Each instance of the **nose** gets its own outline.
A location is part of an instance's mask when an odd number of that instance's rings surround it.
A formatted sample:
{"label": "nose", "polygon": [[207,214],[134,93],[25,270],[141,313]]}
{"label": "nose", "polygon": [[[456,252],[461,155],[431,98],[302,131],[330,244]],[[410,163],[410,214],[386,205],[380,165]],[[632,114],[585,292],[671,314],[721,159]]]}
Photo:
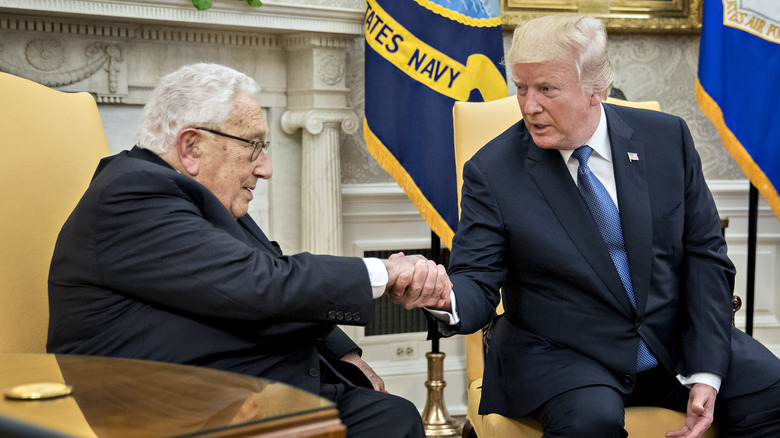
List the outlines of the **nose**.
{"label": "nose", "polygon": [[273,173],[272,165],[270,156],[267,150],[264,150],[255,162],[255,166],[253,170],[254,175],[261,179],[269,179],[272,177]]}
{"label": "nose", "polygon": [[537,93],[532,90],[528,90],[526,94],[523,96],[518,95],[518,101],[520,105],[521,110],[524,115],[540,113],[543,109],[538,100]]}

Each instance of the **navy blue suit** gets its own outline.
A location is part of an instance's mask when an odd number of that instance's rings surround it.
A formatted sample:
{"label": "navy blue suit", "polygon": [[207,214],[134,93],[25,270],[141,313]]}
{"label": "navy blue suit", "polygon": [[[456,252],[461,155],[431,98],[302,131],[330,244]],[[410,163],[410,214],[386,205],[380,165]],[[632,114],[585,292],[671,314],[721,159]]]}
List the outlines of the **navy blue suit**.
{"label": "navy blue suit", "polygon": [[[215,196],[197,181],[180,174],[152,152],[136,148],[102,160],[90,186],[60,232],[51,264],[49,280],[50,325],[47,349],[51,352],[137,358],[209,367],[279,380],[318,394],[320,383],[320,354],[332,360],[358,347],[334,323],[366,324],[374,313],[371,287],[364,263],[358,258],[303,254],[285,256],[247,215],[236,221]],[[344,371],[365,385],[369,383],[354,366],[354,372]],[[339,367],[352,365],[333,360]],[[336,314],[350,316],[337,321]]]}
{"label": "navy blue suit", "polygon": [[[677,117],[653,111],[605,105],[622,229],[638,308],[634,311],[599,232],[558,150],[537,148],[521,120],[481,149],[464,165],[460,223],[453,244],[449,270],[461,321],[455,332],[466,334],[476,332],[492,319],[502,289],[505,315],[497,320],[485,366],[480,412],[522,418],[559,393],[591,385],[607,385],[626,395],[636,386],[636,356],[640,336],[670,374],[714,373],[724,377],[719,397],[732,397],[763,389],[780,380],[780,362],[765,347],[733,327],[731,298],[735,272],[722,237],[718,213],[702,173],[700,160],[685,122]],[[629,160],[628,153],[635,153],[639,160]]]}
{"label": "navy blue suit", "polygon": [[50,321],[47,348],[49,352],[134,358],[208,367],[281,381],[336,401],[348,436],[424,436],[421,418],[412,402],[373,389],[370,381],[358,367],[339,359],[358,347],[336,324],[364,325],[373,315],[373,295],[366,266],[361,259],[303,253],[285,257],[248,215],[236,220],[205,186],[179,173],[153,153],[137,147],[102,160],[89,187],[62,228],[53,255],[49,277]]}

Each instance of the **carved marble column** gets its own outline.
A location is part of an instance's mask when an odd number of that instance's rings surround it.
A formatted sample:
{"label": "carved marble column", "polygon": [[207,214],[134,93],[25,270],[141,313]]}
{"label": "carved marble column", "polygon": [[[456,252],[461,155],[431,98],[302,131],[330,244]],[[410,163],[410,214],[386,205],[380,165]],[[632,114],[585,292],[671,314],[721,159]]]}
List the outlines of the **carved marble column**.
{"label": "carved marble column", "polygon": [[296,34],[283,37],[282,43],[287,53],[287,82],[288,110],[282,115],[282,128],[290,135],[302,128],[301,207],[301,250],[315,253],[338,255],[342,254],[341,184],[339,147],[341,130],[348,134],[354,134],[358,128],[357,115],[346,106],[345,67],[346,49],[354,43],[354,38],[335,35]]}
{"label": "carved marble column", "polygon": [[282,126],[285,132],[292,133],[303,128],[302,149],[301,195],[302,232],[301,241],[302,249],[313,253],[338,255],[342,254],[341,185],[339,147],[340,127],[347,134],[354,134],[358,128],[358,118],[351,110],[289,110],[282,115]]}

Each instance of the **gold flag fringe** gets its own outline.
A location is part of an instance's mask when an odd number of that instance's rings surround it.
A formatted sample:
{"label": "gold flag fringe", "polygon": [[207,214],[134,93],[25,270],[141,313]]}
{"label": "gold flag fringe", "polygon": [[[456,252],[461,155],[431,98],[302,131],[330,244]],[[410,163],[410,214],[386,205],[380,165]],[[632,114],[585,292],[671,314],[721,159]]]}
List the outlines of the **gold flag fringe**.
{"label": "gold flag fringe", "polygon": [[716,127],[728,152],[730,153],[751,182],[755,186],[765,199],[780,221],[780,198],[776,189],[768,178],[727,126],[724,120],[722,111],[719,106],[704,89],[697,79],[696,86],[696,96],[699,106],[702,111]]}
{"label": "gold flag fringe", "polygon": [[424,195],[414,181],[401,164],[395,157],[374,134],[369,127],[368,121],[364,118],[364,137],[369,151],[379,164],[391,175],[417,208],[423,218],[430,227],[442,240],[447,247],[451,248],[454,232]]}
{"label": "gold flag fringe", "polygon": [[501,25],[501,17],[481,18],[474,18],[458,12],[449,9],[429,0],[414,0],[421,6],[439,15],[443,16],[459,23],[473,27],[496,27]]}

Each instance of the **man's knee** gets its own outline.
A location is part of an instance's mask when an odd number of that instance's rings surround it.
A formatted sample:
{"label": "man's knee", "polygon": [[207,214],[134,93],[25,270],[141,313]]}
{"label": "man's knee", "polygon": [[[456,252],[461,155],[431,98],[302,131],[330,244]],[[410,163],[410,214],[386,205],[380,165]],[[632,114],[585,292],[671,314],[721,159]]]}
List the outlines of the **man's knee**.
{"label": "man's knee", "polygon": [[382,437],[424,437],[422,420],[418,411],[414,404],[403,398],[362,388],[358,388],[349,391],[337,402],[343,423],[347,426],[347,437],[367,437],[371,438]]}
{"label": "man's knee", "polygon": [[609,437],[622,438],[627,436],[624,426],[625,416],[622,397],[613,389],[605,386],[595,386],[572,390],[557,396],[550,400],[538,410],[534,414],[542,425],[545,437],[587,438],[596,437]]}
{"label": "man's knee", "polygon": [[401,397],[389,395],[383,401],[381,409],[384,413],[383,421],[386,425],[385,430],[392,430],[398,434],[392,436],[405,437],[424,437],[423,423],[419,412],[414,404],[410,401]]}
{"label": "man's knee", "polygon": [[719,399],[715,405],[715,422],[721,427],[721,437],[773,437],[780,436],[780,380],[770,387],[758,392],[744,396],[727,399]]}

